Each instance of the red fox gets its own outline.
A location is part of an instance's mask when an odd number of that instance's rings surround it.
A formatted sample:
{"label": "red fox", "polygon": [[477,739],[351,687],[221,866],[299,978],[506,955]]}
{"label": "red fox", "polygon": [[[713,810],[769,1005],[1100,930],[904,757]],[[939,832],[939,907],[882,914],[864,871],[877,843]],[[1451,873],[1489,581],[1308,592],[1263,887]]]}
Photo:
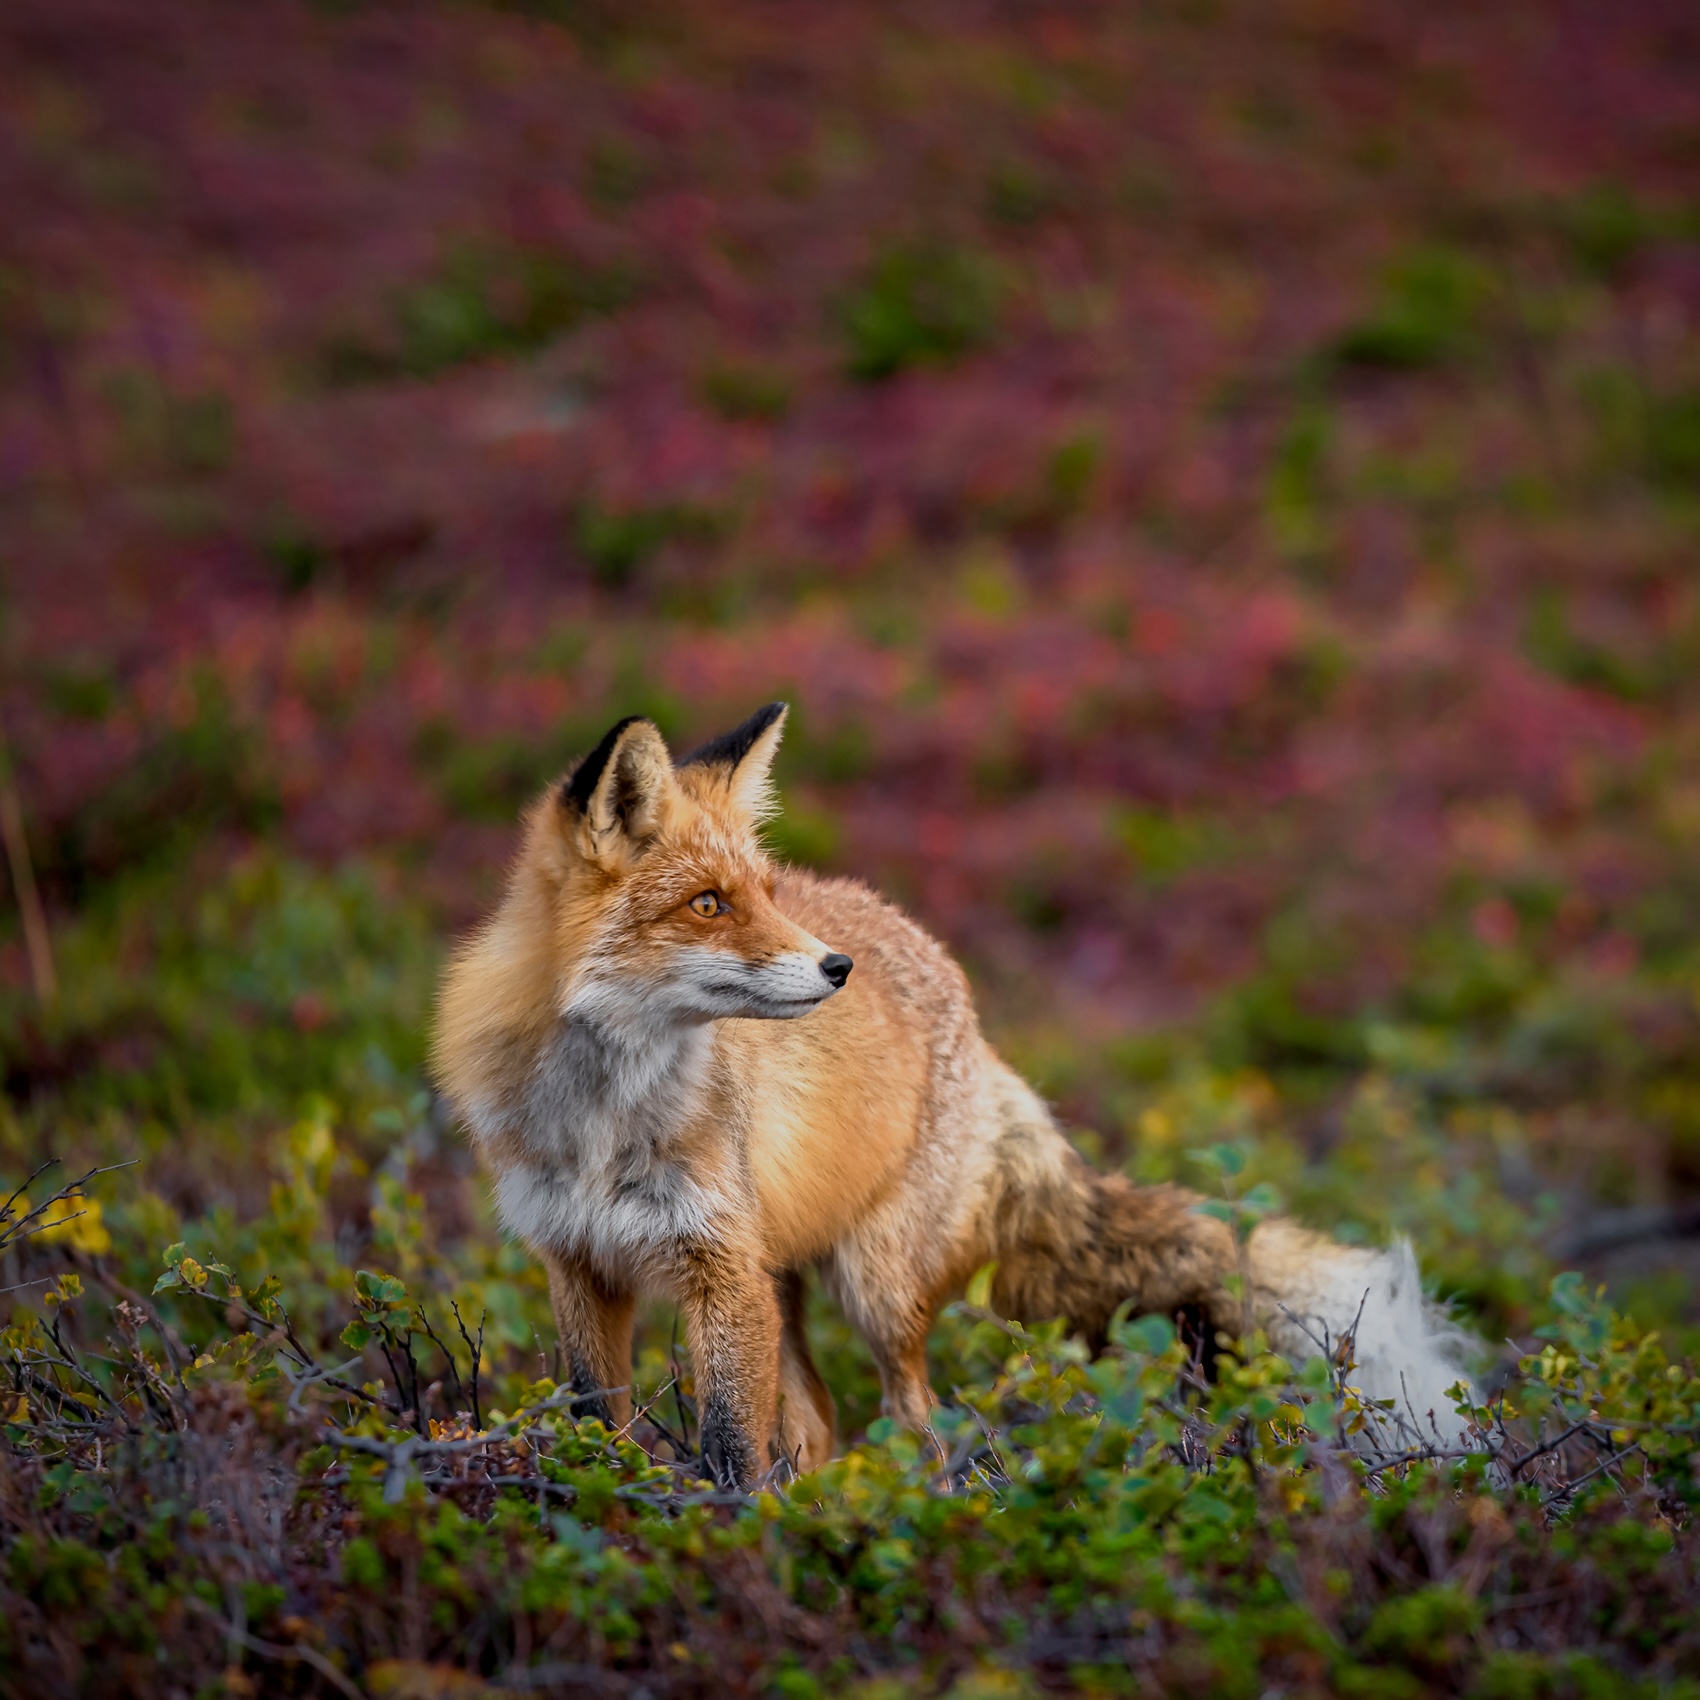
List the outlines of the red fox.
{"label": "red fox", "polygon": [[1357,1323],[1359,1384],[1411,1412],[1448,1414],[1455,1350],[1445,1325],[1425,1304],[1408,1246],[1381,1253],[1336,1245],[1284,1219],[1264,1221],[1244,1247],[1186,1191],[1090,1171],[1037,1097],[982,1037],[964,973],[920,927],[859,884],[776,867],[758,838],[787,706],[777,702],[675,764],[654,723],[626,718],[531,808],[503,902],[445,970],[434,1042],[434,1070],[492,1175],[501,1220],[543,1260],[572,1384],[611,1425],[628,1421],[634,1300],[667,1295],[683,1307],[695,1366],[705,1464],[719,1484],[747,1489],[781,1461],[806,1472],[835,1450],[835,1405],[811,1357],[803,1323],[804,1272],[814,1267],[873,1350],[888,1416],[921,1431],[930,1417],[926,1343],[935,1316],[981,1266],[996,1262],[990,1297],[1002,1316],[1059,1317],[1099,1341],[1118,1306],[1168,1314],[1188,1306],[1236,1331],[1248,1306],[1277,1349],[1300,1361]]}

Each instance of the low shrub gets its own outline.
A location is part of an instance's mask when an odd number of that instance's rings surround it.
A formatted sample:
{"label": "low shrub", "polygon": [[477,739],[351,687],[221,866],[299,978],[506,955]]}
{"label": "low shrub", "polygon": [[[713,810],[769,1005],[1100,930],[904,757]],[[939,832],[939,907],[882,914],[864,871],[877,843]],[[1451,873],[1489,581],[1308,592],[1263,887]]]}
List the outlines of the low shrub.
{"label": "low shrub", "polygon": [[[1573,1276],[1554,1283],[1545,1343],[1488,1404],[1460,1407],[1468,1443],[1420,1437],[1352,1389],[1350,1341],[1297,1368],[1247,1338],[1202,1354],[1159,1317],[1119,1322],[1096,1360],[1058,1324],[1027,1328],[988,1312],[989,1270],[947,1315],[938,1344],[951,1391],[926,1438],[875,1421],[865,1440],[822,1469],[739,1496],[702,1480],[689,1371],[650,1360],[639,1373],[636,1421],[612,1434],[532,1360],[512,1319],[531,1300],[498,1271],[470,1283],[433,1255],[416,1199],[392,1184],[381,1233],[400,1274],[312,1259],[335,1149],[323,1125],[298,1129],[268,1236],[250,1236],[232,1263],[173,1244],[150,1297],[127,1284],[86,1200],[93,1177],[0,1213],[0,1246],[30,1283],[0,1340],[5,1376],[1,1688],[6,1692],[383,1694],[643,1690],[655,1694],[1103,1692],[1258,1695],[1274,1685],[1335,1694],[1693,1694],[1700,1676],[1691,1516],[1700,1430],[1700,1378]],[[265,1252],[291,1277],[255,1274]]]}

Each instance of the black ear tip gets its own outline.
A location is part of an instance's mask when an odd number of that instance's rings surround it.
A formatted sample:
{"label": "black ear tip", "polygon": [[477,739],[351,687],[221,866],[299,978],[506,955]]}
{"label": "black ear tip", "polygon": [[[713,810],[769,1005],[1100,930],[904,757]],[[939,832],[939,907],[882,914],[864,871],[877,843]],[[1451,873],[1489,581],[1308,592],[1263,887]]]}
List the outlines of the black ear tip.
{"label": "black ear tip", "polygon": [[758,710],[739,728],[740,732],[748,731],[751,743],[764,733],[777,721],[788,713],[789,705],[786,701],[778,700],[767,704]]}
{"label": "black ear tip", "polygon": [[735,728],[699,746],[677,763],[678,767],[723,764],[734,767],[747,755],[754,744],[788,709],[788,702],[776,701],[764,706]]}
{"label": "black ear tip", "polygon": [[619,739],[626,729],[646,717],[633,715],[622,718],[608,730],[593,750],[584,757],[562,784],[560,798],[563,807],[581,812],[585,810]]}

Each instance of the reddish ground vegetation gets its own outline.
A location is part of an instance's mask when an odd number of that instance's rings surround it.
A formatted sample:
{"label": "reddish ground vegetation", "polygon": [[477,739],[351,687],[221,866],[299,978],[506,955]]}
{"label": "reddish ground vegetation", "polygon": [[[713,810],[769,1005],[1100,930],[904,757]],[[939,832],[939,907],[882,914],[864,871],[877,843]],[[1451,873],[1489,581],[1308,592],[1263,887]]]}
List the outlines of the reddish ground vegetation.
{"label": "reddish ground vegetation", "polygon": [[[1700,455],[1697,26],[1681,4],[1411,8],[1390,3],[915,8],[552,4],[423,8],[17,0],[0,29],[0,87],[17,118],[0,147],[6,601],[1,703],[52,906],[66,911],[166,843],[271,833],[307,857],[390,856],[453,926],[488,898],[516,806],[616,714],[642,708],[688,739],[777,694],[797,702],[784,848],[876,881],[913,906],[971,960],[1002,1023],[1104,1036],[1176,1020],[1269,967],[1275,935],[1307,941],[1285,973],[1304,1020],[1384,1006],[1409,984],[1437,927],[1598,979],[1685,962],[1700,620],[1691,573]],[[0,942],[0,969],[22,983],[22,944]]]}

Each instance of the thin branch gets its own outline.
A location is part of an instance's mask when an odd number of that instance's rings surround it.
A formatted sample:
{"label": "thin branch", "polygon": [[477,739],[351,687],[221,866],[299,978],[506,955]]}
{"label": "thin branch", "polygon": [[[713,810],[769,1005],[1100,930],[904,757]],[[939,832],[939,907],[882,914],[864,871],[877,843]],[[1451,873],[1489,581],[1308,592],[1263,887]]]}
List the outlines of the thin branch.
{"label": "thin branch", "polygon": [[1572,1498],[1578,1489],[1603,1472],[1608,1472],[1616,1465],[1635,1452],[1641,1450],[1640,1444],[1636,1442],[1605,1458],[1582,1475],[1555,1487],[1542,1501],[1543,1508],[1549,1508],[1558,1503]]}
{"label": "thin branch", "polygon": [[9,1219],[14,1205],[21,1199],[25,1198],[29,1189],[39,1177],[49,1169],[59,1165],[60,1161],[57,1157],[49,1157],[37,1166],[23,1182],[11,1193],[0,1207],[0,1224]]}
{"label": "thin branch", "polygon": [[463,1408],[465,1401],[465,1388],[453,1355],[437,1335],[430,1322],[422,1302],[416,1308],[423,1330],[442,1355],[454,1384],[455,1409]]}
{"label": "thin branch", "polygon": [[499,1678],[500,1687],[507,1690],[549,1687],[567,1687],[580,1690],[588,1686],[610,1687],[623,1690],[630,1686],[630,1679],[623,1674],[594,1666],[571,1663],[552,1663],[534,1666],[511,1665]]}
{"label": "thin branch", "polygon": [[471,1338],[459,1311],[457,1302],[451,1300],[451,1309],[461,1336],[468,1348],[471,1362],[470,1384],[471,1410],[474,1428],[481,1431],[484,1427],[480,1405],[480,1369],[487,1311],[481,1311],[480,1321],[476,1343]]}
{"label": "thin branch", "polygon": [[0,836],[4,841],[37,999],[45,1007],[53,1002],[58,992],[49,929],[35,878],[14,771],[3,723],[0,723]]}
{"label": "thin branch", "polygon": [[1621,1247],[1665,1239],[1681,1239],[1700,1235],[1700,1206],[1692,1204],[1672,1207],[1656,1206],[1600,1210],[1555,1237],[1552,1243],[1553,1256],[1564,1265],[1600,1257]]}
{"label": "thin branch", "polygon": [[[1553,1439],[1533,1448],[1520,1456],[1508,1465],[1514,1475],[1538,1458],[1554,1451],[1579,1434],[1586,1433],[1592,1425],[1588,1422],[1578,1422],[1572,1424]],[[1502,1451],[1496,1457],[1496,1462],[1505,1459]]]}
{"label": "thin branch", "polygon": [[287,1407],[289,1414],[298,1416],[301,1412],[300,1400],[303,1394],[315,1385],[321,1384],[342,1390],[348,1385],[337,1378],[363,1360],[357,1355],[340,1365],[328,1369],[315,1365],[298,1375],[284,1366],[278,1367],[292,1388]]}
{"label": "thin branch", "polygon": [[53,1221],[40,1220],[54,1205],[76,1197],[94,1178],[135,1165],[140,1159],[132,1159],[88,1169],[79,1179],[66,1182],[16,1221],[8,1219],[12,1206],[20,1200],[27,1202],[27,1188],[42,1172],[58,1163],[59,1159],[50,1159],[35,1170],[26,1182],[12,1193],[0,1215],[0,1251],[19,1240],[76,1219],[87,1212],[81,1211]]}
{"label": "thin branch", "polygon": [[315,1649],[298,1642],[288,1646],[257,1639],[228,1621],[210,1604],[192,1595],[184,1595],[184,1602],[189,1608],[212,1621],[232,1644],[261,1657],[288,1662],[300,1661],[307,1664],[339,1691],[354,1700],[366,1700],[363,1692],[331,1661]]}

